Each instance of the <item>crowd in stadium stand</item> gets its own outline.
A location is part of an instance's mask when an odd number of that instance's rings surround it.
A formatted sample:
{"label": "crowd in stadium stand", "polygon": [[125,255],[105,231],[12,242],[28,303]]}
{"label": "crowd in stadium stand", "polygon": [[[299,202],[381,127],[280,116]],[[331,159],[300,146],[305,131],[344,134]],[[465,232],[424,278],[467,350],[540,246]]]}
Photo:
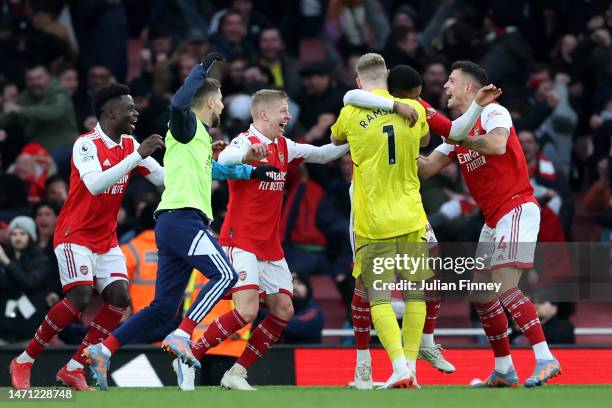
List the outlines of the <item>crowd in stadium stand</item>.
{"label": "crowd in stadium stand", "polygon": [[[455,0],[307,0],[258,2],[254,0],[18,0],[1,2],[0,15],[0,245],[0,310],[1,344],[19,342],[30,338],[47,308],[62,297],[52,243],[54,222],[67,196],[72,145],[77,136],[95,127],[91,103],[94,92],[112,81],[129,84],[140,116],[134,133],[139,142],[153,133],[166,134],[170,98],[191,70],[212,49],[225,55],[228,61],[221,73],[225,108],[221,128],[211,129],[214,138],[228,141],[250,125],[250,94],[264,88],[282,88],[289,94],[292,119],[285,135],[295,141],[321,145],[329,142],[330,129],[343,105],[343,93],[355,87],[354,63],[361,54],[372,51],[384,56],[389,67],[407,63],[423,74],[423,99],[448,116],[444,88],[452,61],[471,59],[486,69],[490,81],[504,90],[500,102],[509,108],[527,160],[537,198],[542,208],[541,242],[611,241],[612,215],[610,198],[612,115],[612,5],[606,0],[515,1]],[[326,166],[302,164],[291,169],[287,182],[281,229],[287,261],[295,276],[295,318],[285,334],[288,342],[320,342],[324,314],[313,296],[312,276],[330,275],[345,305],[349,305],[353,290],[351,274],[352,257],[348,233],[350,206],[348,193],[352,163],[348,156]],[[440,242],[476,241],[484,219],[462,184],[458,166],[452,166],[421,184],[424,206]],[[123,244],[152,227],[140,221],[142,211],[158,203],[161,193],[145,180],[135,175],[119,215],[118,237]],[[567,319],[568,308],[558,307],[542,295],[541,319],[555,323],[550,331],[564,342],[573,342],[573,331],[558,319]],[[219,231],[229,197],[226,183],[213,182],[214,229]],[[562,277],[563,258],[555,257],[551,264],[544,264],[528,279],[545,282],[548,269]],[[34,311],[24,313],[20,301],[25,294]],[[430,148],[442,142],[440,137],[433,137]],[[155,153],[155,158],[163,163],[163,152]]]}

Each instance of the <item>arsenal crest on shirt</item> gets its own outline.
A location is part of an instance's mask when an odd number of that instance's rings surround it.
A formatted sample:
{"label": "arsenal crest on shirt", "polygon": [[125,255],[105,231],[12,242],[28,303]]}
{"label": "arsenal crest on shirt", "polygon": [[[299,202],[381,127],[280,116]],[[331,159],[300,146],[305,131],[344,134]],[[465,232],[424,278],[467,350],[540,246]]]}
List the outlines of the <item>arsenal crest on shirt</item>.
{"label": "arsenal crest on shirt", "polygon": [[284,165],[285,161],[284,153],[282,152],[278,152],[278,157],[281,164],[282,165]]}

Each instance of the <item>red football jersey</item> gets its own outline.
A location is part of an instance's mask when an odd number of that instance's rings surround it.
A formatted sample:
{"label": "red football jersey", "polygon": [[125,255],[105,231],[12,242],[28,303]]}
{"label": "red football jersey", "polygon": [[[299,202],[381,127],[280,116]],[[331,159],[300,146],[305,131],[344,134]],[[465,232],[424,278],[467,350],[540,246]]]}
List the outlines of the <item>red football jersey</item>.
{"label": "red football jersey", "polygon": [[533,196],[533,188],[530,182],[526,160],[511,120],[509,112],[501,105],[494,103],[486,106],[467,136],[483,135],[498,127],[502,127],[510,131],[505,154],[496,156],[485,156],[461,146],[446,144],[442,144],[435,149],[450,157],[458,159],[467,187],[483,213],[486,222],[489,227],[494,228],[500,218],[517,206],[527,202],[538,203]]}
{"label": "red football jersey", "polygon": [[[119,145],[112,140],[101,130],[99,123],[92,131],[80,136],[74,144],[71,165],[70,187],[67,200],[59,215],[54,233],[54,248],[61,243],[73,243],[86,247],[95,253],[102,254],[107,252],[118,244],[116,233],[118,213],[130,179],[131,171],[124,175],[110,188],[98,195],[93,195],[87,188],[82,179],[88,173],[104,171],[116,165],[137,149],[139,145],[132,136],[123,135]],[[160,166],[151,157],[140,161],[138,166],[134,170],[144,176],[155,170],[155,165]]]}
{"label": "red football jersey", "polygon": [[[226,215],[219,238],[220,243],[225,246],[236,247],[255,254],[259,260],[274,261],[282,259],[284,255],[280,238],[280,223],[283,194],[289,159],[289,155],[286,138],[282,136],[267,144],[268,156],[264,161],[250,163],[254,166],[261,164],[267,164],[277,167],[281,172],[274,174],[275,181],[269,182],[257,180],[228,180],[229,190],[229,201]],[[244,143],[252,144],[266,142],[253,133],[252,128],[238,136],[235,140]]]}
{"label": "red football jersey", "polygon": [[287,177],[288,164],[302,160],[308,163],[327,163],[341,157],[349,151],[349,145],[335,146],[331,144],[320,146],[298,143],[281,136],[272,141],[257,130],[252,123],[249,130],[237,136],[219,155],[219,163],[227,165],[237,165],[252,144],[260,143],[267,146],[267,157],[259,162],[251,163],[254,165],[267,164],[277,167],[281,172],[274,174],[275,181],[269,182],[254,180],[229,180],[229,203],[219,239],[220,243],[225,246],[236,247],[255,254],[258,259],[265,261],[276,261],[285,257],[281,245],[280,225],[283,191]]}
{"label": "red football jersey", "polygon": [[427,102],[419,98],[418,100],[421,105],[425,108],[427,121],[429,127],[431,132],[435,133],[444,137],[448,137],[450,133],[452,125],[452,121],[442,114],[438,112]]}

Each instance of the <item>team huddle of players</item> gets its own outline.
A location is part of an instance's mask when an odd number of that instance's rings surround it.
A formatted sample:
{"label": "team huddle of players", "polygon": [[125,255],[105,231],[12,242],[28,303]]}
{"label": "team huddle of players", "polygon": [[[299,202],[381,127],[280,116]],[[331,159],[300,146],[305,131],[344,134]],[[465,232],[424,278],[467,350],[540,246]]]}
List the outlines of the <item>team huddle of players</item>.
{"label": "team huddle of players", "polygon": [[[502,91],[488,83],[485,71],[472,62],[457,61],[444,88],[449,96],[448,107],[461,115],[452,122],[420,99],[421,75],[406,65],[389,70],[380,54],[364,54],[356,64],[358,89],[346,93],[345,105],[331,129],[332,143],[320,147],[296,143],[282,135],[290,118],[287,95],[281,90],[260,90],[253,95],[251,104],[252,124],[213,159],[208,126],[218,126],[223,107],[219,82],[206,77],[209,69],[221,56],[209,55],[193,71],[173,98],[170,126],[165,142],[164,168],[148,155],[164,145],[162,138],[153,134],[139,145],[130,135],[138,116],[128,89],[103,90],[97,98],[96,112],[99,122],[94,131],[78,138],[73,151],[70,194],[55,231],[56,249],[65,298],[50,310],[27,348],[10,363],[13,388],[29,388],[32,365],[51,339],[86,308],[94,286],[105,301],[74,357],[57,373],[57,380],[80,391],[89,389],[83,370],[87,363],[101,389],[107,389],[110,357],[120,346],[161,325],[176,312],[193,266],[211,278],[178,327],[166,336],[162,347],[177,357],[173,362],[181,390],[194,390],[194,373],[205,353],[256,319],[262,297],[269,312],[253,331],[242,354],[221,379],[222,387],[238,390],[255,390],[247,381],[247,371],[278,340],[293,314],[291,274],[284,258],[279,231],[284,182],[290,162],[328,163],[350,152],[353,164],[351,241],[353,245],[355,289],[351,307],[357,350],[354,386],[359,389],[373,389],[369,342],[372,323],[394,369],[382,388],[418,388],[416,373],[417,355],[447,374],[455,371],[432,339],[440,303],[435,293],[413,290],[404,292],[405,309],[400,329],[391,304],[391,290],[374,289],[374,281],[391,283],[399,279],[422,281],[435,275],[426,265],[408,275],[392,269],[373,274],[372,259],[381,257],[426,256],[437,247],[435,236],[427,221],[419,191],[419,177],[431,177],[458,158],[467,187],[486,217],[477,252],[491,261],[474,275],[474,281],[499,283],[500,292],[472,293],[472,299],[495,355],[495,369],[479,387],[512,387],[520,384],[510,354],[505,307],[532,345],[537,363],[525,387],[542,385],[562,371],[548,347],[534,306],[517,287],[523,269],[532,267],[534,246],[539,229],[539,209],[528,178],[526,163],[508,111],[494,101]],[[156,234],[160,257],[155,300],[117,329],[128,302],[125,263],[117,248],[116,215],[124,193],[132,170],[138,171],[155,184],[167,187],[157,212]],[[229,180],[229,206],[218,240],[210,232],[210,178]],[[236,308],[216,319],[196,342],[189,341],[194,328],[220,298],[230,295]],[[418,151],[429,143],[430,130],[446,138],[427,158]]]}

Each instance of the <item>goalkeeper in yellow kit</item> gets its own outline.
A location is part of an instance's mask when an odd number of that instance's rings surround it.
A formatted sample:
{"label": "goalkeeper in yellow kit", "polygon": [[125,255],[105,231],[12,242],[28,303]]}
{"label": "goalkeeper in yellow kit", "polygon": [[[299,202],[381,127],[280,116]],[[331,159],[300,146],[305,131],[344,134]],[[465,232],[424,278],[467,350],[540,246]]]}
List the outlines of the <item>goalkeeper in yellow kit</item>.
{"label": "goalkeeper in yellow kit", "polygon": [[[424,108],[415,100],[393,98],[387,90],[387,69],[384,59],[378,54],[370,53],[362,56],[356,63],[357,83],[361,89],[401,102],[414,108],[419,116],[411,127],[405,118],[390,110],[361,108],[353,106],[345,106],[341,111],[338,119],[332,127],[332,141],[336,144],[349,143],[354,167],[353,183],[354,229],[356,244],[356,256],[353,276],[361,278],[368,293],[373,323],[379,338],[388,354],[393,366],[393,373],[384,388],[407,388],[416,385],[414,369],[426,315],[424,295],[420,290],[405,290],[404,297],[406,304],[401,332],[391,305],[391,284],[397,279],[414,282],[414,288],[420,288],[421,284],[415,282],[427,279],[433,275],[427,264],[426,219],[419,190],[420,184],[417,173],[417,162],[420,147],[429,142],[429,131]],[[418,268],[405,268],[411,263],[395,262],[406,257],[423,259]]]}

